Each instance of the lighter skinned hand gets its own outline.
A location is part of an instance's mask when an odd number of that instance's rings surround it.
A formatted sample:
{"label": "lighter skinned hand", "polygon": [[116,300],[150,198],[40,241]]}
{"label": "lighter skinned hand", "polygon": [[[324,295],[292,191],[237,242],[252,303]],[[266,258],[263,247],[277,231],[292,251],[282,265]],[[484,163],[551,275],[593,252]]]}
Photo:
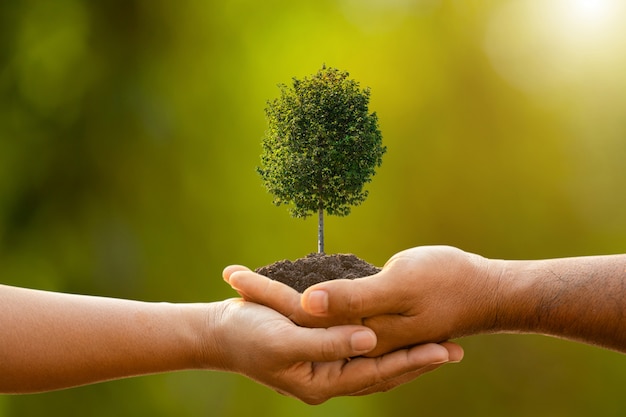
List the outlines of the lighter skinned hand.
{"label": "lighter skinned hand", "polygon": [[[472,334],[479,327],[488,326],[489,313],[484,301],[488,294],[492,294],[486,275],[486,259],[448,246],[430,246],[411,249],[395,254],[386,264],[381,272],[373,276],[351,280],[341,280],[329,281],[314,285],[301,294],[285,285],[254,273],[242,266],[232,266],[225,269],[224,278],[244,298],[276,309],[299,325],[311,327],[324,327],[341,324],[361,324],[373,329],[378,338],[377,347],[366,355],[375,356],[409,346],[425,343],[438,343],[454,338]],[[461,360],[462,349],[455,344],[454,359]]]}
{"label": "lighter skinned hand", "polygon": [[319,404],[335,396],[362,395],[387,390],[411,380],[448,362],[455,347],[450,344],[427,344],[397,351],[376,358],[354,357],[369,352],[376,344],[376,337],[373,331],[363,326],[349,325],[313,329],[300,327],[279,313],[269,308],[239,299],[231,299],[221,303],[221,312],[212,316],[209,327],[214,329],[210,336],[214,342],[207,345],[225,347],[218,352],[219,369],[241,373],[286,395],[290,395],[310,404]]}

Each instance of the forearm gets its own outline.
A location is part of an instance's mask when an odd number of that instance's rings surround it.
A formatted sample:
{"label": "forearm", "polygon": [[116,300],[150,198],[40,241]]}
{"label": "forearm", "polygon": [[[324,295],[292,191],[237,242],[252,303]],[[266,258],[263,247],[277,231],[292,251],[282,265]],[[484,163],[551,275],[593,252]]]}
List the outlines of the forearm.
{"label": "forearm", "polygon": [[497,271],[498,277],[494,277],[498,282],[494,326],[496,331],[546,334],[626,352],[626,255],[612,255],[610,256],[584,257],[530,261],[493,261],[499,266],[491,271]]}
{"label": "forearm", "polygon": [[33,392],[57,389],[136,375],[202,367],[205,347],[202,340],[207,322],[207,305],[155,303],[56,293],[0,286],[0,392]]}

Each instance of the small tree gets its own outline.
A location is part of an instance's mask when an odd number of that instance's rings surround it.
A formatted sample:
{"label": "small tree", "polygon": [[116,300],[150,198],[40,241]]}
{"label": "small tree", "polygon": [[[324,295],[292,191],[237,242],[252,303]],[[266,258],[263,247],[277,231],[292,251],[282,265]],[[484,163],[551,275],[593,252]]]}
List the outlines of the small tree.
{"label": "small tree", "polygon": [[382,144],[382,135],[378,128],[378,120],[375,113],[370,114],[368,108],[370,93],[369,88],[361,90],[358,82],[349,79],[349,73],[325,66],[312,77],[301,80],[294,78],[291,86],[279,85],[281,93],[279,98],[269,101],[266,110],[268,128],[262,144],[261,166],[257,169],[267,190],[274,195],[273,203],[278,206],[282,204],[290,205],[290,211],[293,217],[303,217],[318,212],[318,252],[324,253],[324,210],[330,215],[344,216],[350,214],[350,206],[362,203],[369,193],[363,188],[375,173],[375,168],[380,166],[386,149]]}

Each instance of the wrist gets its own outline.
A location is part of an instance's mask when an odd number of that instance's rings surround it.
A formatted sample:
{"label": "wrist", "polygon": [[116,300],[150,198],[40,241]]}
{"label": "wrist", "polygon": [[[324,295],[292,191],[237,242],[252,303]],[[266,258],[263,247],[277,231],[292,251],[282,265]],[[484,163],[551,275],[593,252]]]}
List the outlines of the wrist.
{"label": "wrist", "polygon": [[467,253],[466,267],[464,271],[464,285],[458,286],[454,291],[460,295],[459,305],[465,306],[458,313],[459,322],[455,327],[459,332],[452,337],[462,337],[480,334],[499,332],[500,322],[500,314],[499,310],[502,287],[502,277],[506,272],[506,265],[500,260],[489,259],[475,254]]}
{"label": "wrist", "polygon": [[532,321],[536,319],[536,301],[533,295],[536,287],[534,281],[534,274],[528,272],[532,268],[531,261],[490,260],[490,270],[492,274],[491,280],[496,283],[492,299],[493,321],[491,332],[495,333],[510,332],[518,332],[523,333],[529,331],[533,326]]}
{"label": "wrist", "polygon": [[195,350],[197,368],[201,369],[222,370],[229,370],[226,352],[223,348],[228,343],[225,339],[227,325],[225,316],[226,314],[226,301],[221,301],[204,304],[193,305],[196,311],[195,313],[196,331],[197,337]]}

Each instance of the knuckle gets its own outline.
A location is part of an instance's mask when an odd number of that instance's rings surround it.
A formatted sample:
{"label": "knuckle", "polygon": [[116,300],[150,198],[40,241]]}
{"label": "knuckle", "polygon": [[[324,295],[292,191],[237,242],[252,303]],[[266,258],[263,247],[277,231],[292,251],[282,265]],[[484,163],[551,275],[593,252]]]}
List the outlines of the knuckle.
{"label": "knuckle", "polygon": [[347,303],[346,302],[347,308],[349,313],[358,313],[362,311],[364,306],[363,298],[360,292],[353,291],[355,292],[348,292]]}
{"label": "knuckle", "polygon": [[327,339],[321,340],[320,349],[320,356],[323,361],[333,361],[337,359],[338,355],[344,350],[340,343],[333,339]]}
{"label": "knuckle", "polygon": [[304,397],[300,398],[302,401],[309,405],[318,405],[324,403],[328,398],[324,396],[318,395],[312,394],[314,395],[308,394],[310,395],[305,395]]}

